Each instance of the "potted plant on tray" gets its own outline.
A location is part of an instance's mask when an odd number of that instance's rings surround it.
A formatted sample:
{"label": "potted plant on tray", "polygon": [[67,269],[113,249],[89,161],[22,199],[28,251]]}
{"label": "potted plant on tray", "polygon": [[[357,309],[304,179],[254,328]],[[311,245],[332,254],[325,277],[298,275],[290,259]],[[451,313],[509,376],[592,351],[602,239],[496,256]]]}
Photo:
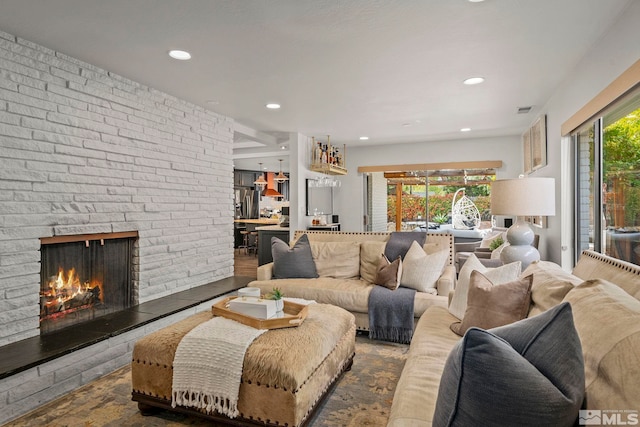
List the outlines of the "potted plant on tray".
{"label": "potted plant on tray", "polygon": [[277,287],[274,287],[272,291],[267,295],[267,298],[275,301],[276,303],[276,309],[278,312],[283,311],[284,305],[283,294],[281,290]]}

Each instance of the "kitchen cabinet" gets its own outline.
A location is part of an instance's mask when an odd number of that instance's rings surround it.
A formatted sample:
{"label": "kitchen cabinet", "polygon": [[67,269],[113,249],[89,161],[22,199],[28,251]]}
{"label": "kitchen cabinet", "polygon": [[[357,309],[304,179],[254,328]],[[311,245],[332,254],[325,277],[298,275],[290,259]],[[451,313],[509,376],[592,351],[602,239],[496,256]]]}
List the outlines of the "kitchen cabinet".
{"label": "kitchen cabinet", "polygon": [[263,227],[257,227],[258,235],[258,265],[260,266],[269,263],[273,261],[271,249],[271,238],[276,237],[288,244],[289,244],[289,227],[271,226],[265,226]]}
{"label": "kitchen cabinet", "polygon": [[254,187],[254,183],[260,173],[253,171],[235,170],[234,173],[234,186],[250,187]]}

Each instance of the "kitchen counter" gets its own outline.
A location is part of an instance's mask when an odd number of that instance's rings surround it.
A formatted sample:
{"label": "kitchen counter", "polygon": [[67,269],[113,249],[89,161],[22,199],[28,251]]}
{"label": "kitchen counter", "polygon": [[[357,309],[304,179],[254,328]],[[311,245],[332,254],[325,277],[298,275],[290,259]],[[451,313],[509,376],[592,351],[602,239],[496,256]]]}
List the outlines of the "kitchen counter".
{"label": "kitchen counter", "polygon": [[265,231],[269,230],[274,231],[289,231],[289,227],[283,227],[279,225],[271,225],[267,226],[260,226],[255,228],[255,230],[260,231]]}
{"label": "kitchen counter", "polygon": [[275,218],[258,218],[260,219],[254,218],[256,219],[235,219],[234,222],[237,223],[255,224],[270,225],[278,224],[279,223],[279,219]]}

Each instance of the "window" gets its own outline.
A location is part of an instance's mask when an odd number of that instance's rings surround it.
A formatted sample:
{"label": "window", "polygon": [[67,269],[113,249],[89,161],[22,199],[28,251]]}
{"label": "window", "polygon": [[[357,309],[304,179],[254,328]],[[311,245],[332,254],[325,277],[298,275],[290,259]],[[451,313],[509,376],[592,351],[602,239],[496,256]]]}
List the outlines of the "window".
{"label": "window", "polygon": [[[368,217],[372,218],[373,223],[369,229],[395,231],[410,231],[418,229],[436,228],[445,224],[452,224],[452,205],[464,195],[474,203],[480,214],[483,221],[490,227],[491,216],[489,207],[490,193],[490,184],[495,178],[495,169],[491,168],[458,170],[451,169],[443,170],[393,172],[375,173],[383,177],[370,180],[385,188],[386,202],[384,206],[387,214],[383,217],[374,213],[375,204],[369,204]],[[376,222],[385,221],[385,224],[376,224]]]}
{"label": "window", "polygon": [[606,109],[599,117],[584,125],[572,134],[576,152],[577,185],[576,190],[576,225],[575,236],[577,244],[576,259],[584,249],[591,249],[627,261],[640,265],[640,89],[636,89]]}

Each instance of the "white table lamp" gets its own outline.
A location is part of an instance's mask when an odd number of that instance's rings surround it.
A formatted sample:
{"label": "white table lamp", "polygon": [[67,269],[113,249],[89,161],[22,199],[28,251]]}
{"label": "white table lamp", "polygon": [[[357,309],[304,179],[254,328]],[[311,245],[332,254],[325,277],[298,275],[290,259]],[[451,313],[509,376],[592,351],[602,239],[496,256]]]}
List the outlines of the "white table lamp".
{"label": "white table lamp", "polygon": [[540,255],[537,249],[532,246],[534,239],[534,232],[524,220],[524,216],[555,216],[555,179],[545,177],[530,177],[525,178],[500,180],[494,181],[491,186],[491,209],[492,215],[510,215],[517,216],[517,221],[507,230],[507,240],[510,244],[502,250],[500,259],[504,264],[516,261],[521,261],[523,271],[530,263],[540,260]]}

